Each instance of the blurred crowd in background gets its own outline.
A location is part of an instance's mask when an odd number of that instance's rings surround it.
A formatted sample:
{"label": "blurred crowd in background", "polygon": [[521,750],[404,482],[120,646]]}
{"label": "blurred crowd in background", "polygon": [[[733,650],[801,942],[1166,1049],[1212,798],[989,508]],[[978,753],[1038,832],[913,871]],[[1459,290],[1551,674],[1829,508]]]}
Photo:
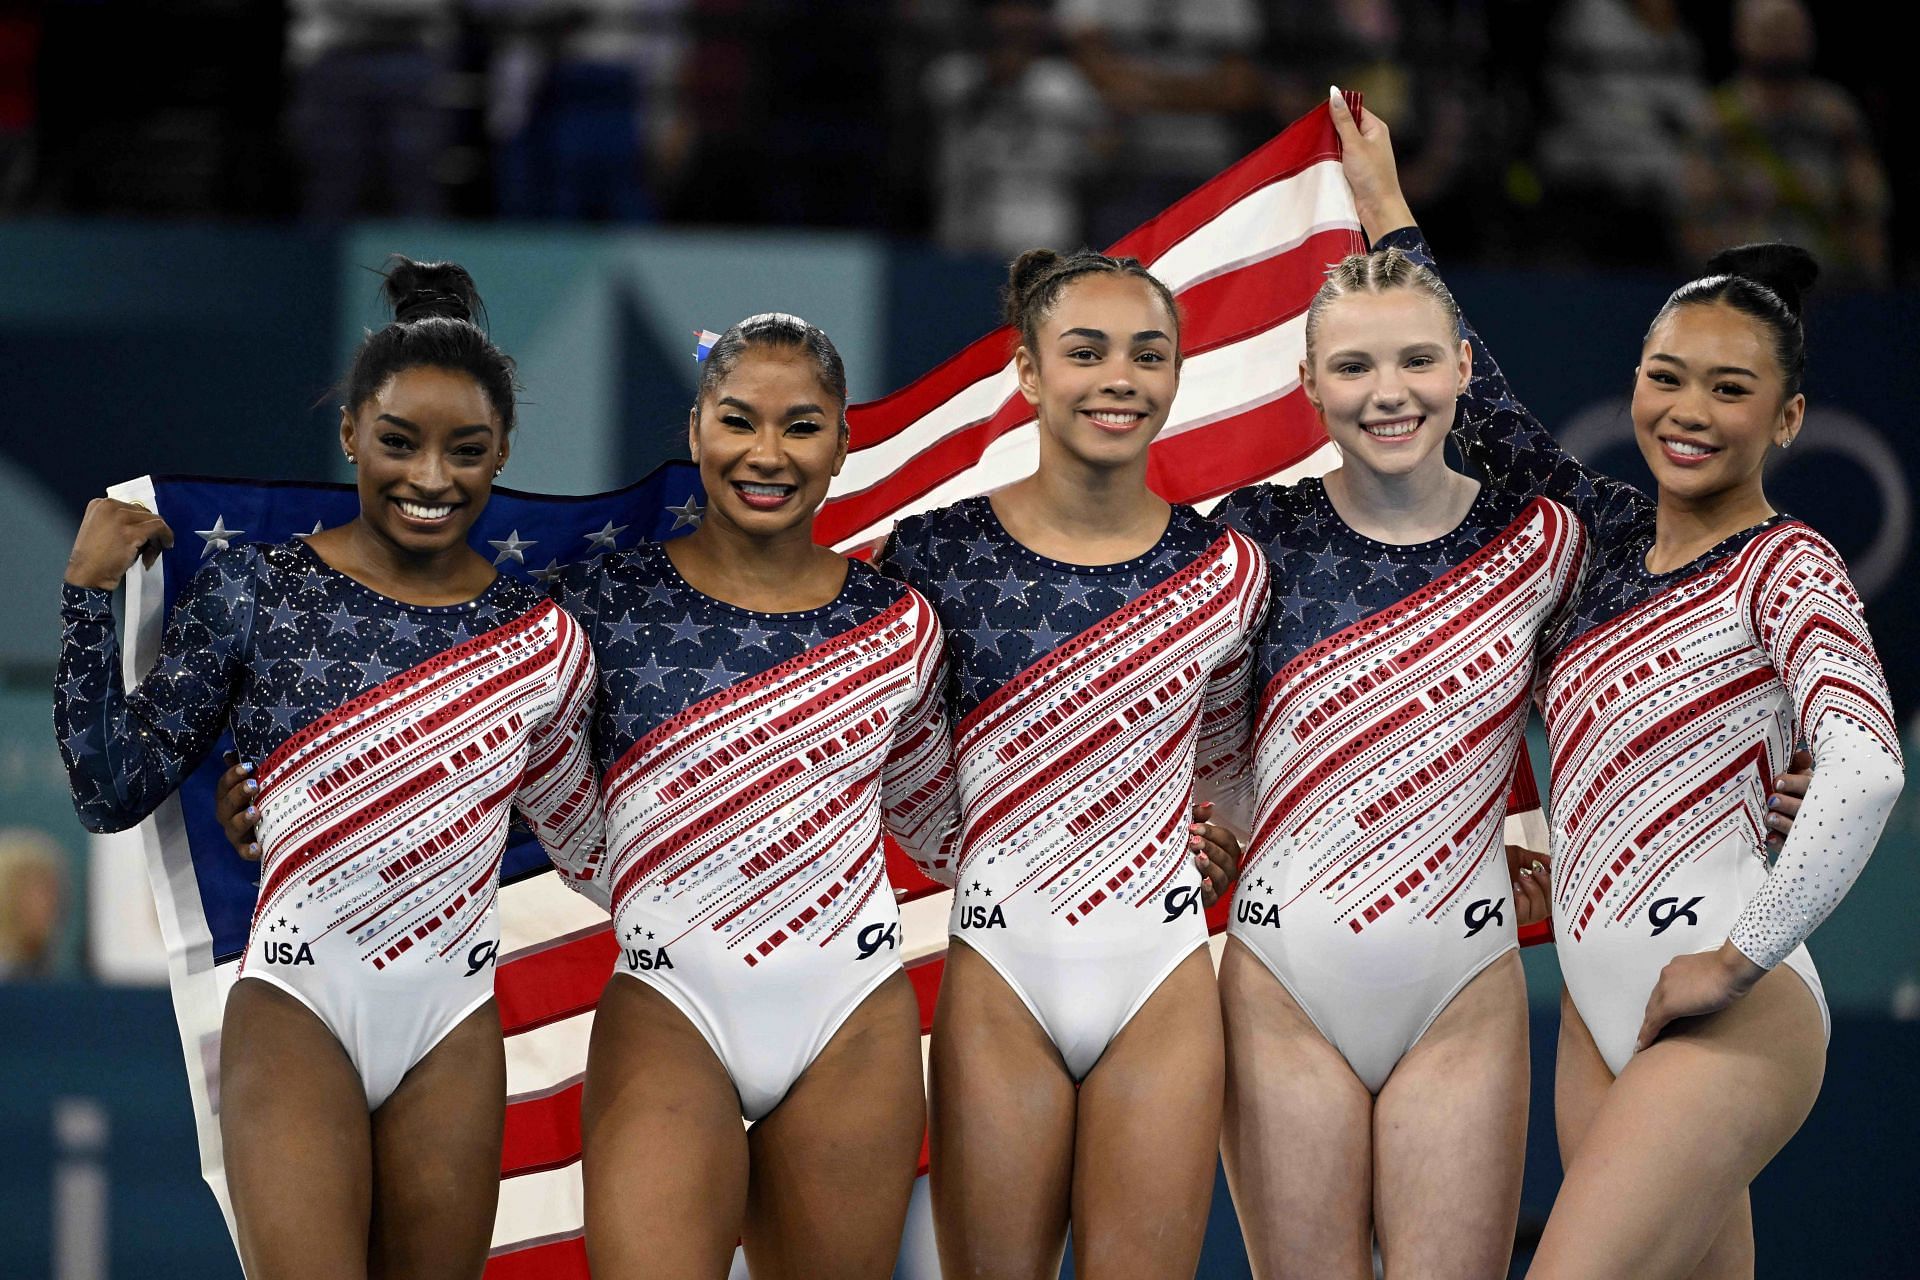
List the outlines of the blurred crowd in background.
{"label": "blurred crowd in background", "polygon": [[1898,233],[1901,138],[1893,135],[1897,45],[1849,5],[1818,14],[1800,0],[438,0],[180,0],[133,6],[98,0],[0,0],[0,210],[7,213],[333,220],[385,216],[868,229],[994,254],[1111,241],[1323,99],[1329,82],[1360,90],[1394,128],[1414,205],[1451,259],[1477,263],[1680,267],[1731,241],[1787,237],[1810,246],[1839,281],[1870,285],[1918,278],[1920,257]]}

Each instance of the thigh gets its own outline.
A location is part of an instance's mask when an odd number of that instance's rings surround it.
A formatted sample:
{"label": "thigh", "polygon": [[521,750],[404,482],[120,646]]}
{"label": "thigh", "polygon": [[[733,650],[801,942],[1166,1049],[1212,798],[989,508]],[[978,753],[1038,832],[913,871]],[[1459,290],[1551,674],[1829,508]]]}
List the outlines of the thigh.
{"label": "thigh", "polygon": [[372,1118],[374,1189],[369,1275],[406,1280],[475,1280],[483,1271],[490,1244],[498,1196],[505,1095],[504,1047],[497,1008],[490,1000],[451,1030],[412,1068]]}
{"label": "thigh", "polygon": [[1598,1107],[1572,1158],[1530,1274],[1541,1279],[1567,1277],[1686,1277],[1703,1261],[1739,1195],[1800,1125],[1815,1100],[1824,1069],[1824,1029],[1818,1005],[1799,976],[1783,966],[1762,979],[1749,994],[1718,1014],[1690,1021],[1629,1061]]}
{"label": "thigh", "polygon": [[617,973],[609,980],[595,1014],[582,1104],[586,1240],[591,1269],[597,1280],[639,1280],[670,1276],[710,1280],[727,1275],[742,1225],[747,1190],[748,1148],[736,1091],[726,1070],[702,1034],[668,998],[644,982]]}
{"label": "thigh", "polygon": [[1386,1277],[1456,1277],[1463,1280],[1506,1274],[1513,1249],[1524,1163],[1530,1065],[1525,984],[1518,952],[1510,952],[1488,966],[1460,991],[1397,1065],[1377,1097],[1374,1114],[1374,1211]]}
{"label": "thigh", "polygon": [[1081,1085],[1076,1130],[1072,1208],[1075,1275],[1087,1280],[1109,1277],[1192,1277],[1197,1266],[1211,1200],[1219,1142],[1224,1055],[1218,995],[1209,951],[1201,946],[1177,966],[1115,1038]]}
{"label": "thigh", "polygon": [[774,1110],[749,1131],[750,1169],[744,1236],[749,1269],[756,1280],[829,1275],[837,1277],[891,1277],[896,1260],[924,1132],[925,1110],[918,1003],[905,972],[896,972],[862,1002]]}
{"label": "thigh", "polygon": [[1557,1038],[1554,1097],[1556,1134],[1563,1172],[1571,1167],[1582,1141],[1615,1078],[1569,994],[1563,986],[1560,1003],[1560,1020]]}
{"label": "thigh", "polygon": [[1074,1156],[1075,1088],[1056,1048],[1019,997],[991,965],[964,942],[954,938],[948,950],[932,1037],[929,1071],[931,1194],[942,1273],[951,1276],[1057,1278],[1067,1230]]}
{"label": "thigh", "polygon": [[1693,1269],[1687,1280],[1753,1280],[1756,1264],[1750,1196],[1744,1188],[1735,1197],[1706,1255]]}
{"label": "thigh", "polygon": [[223,1018],[219,1115],[225,1164],[243,1265],[247,1275],[312,1280],[366,1276],[372,1180],[371,1126],[362,1082],[340,1043],[312,1011],[293,996],[263,981],[242,978],[230,992]]}
{"label": "thigh", "polygon": [[1255,955],[1230,937],[1221,960],[1219,980],[1226,1046],[1225,1103],[1221,1150],[1254,1275],[1266,1280],[1290,1280],[1294,1277],[1372,1280],[1372,1096],[1285,988]]}

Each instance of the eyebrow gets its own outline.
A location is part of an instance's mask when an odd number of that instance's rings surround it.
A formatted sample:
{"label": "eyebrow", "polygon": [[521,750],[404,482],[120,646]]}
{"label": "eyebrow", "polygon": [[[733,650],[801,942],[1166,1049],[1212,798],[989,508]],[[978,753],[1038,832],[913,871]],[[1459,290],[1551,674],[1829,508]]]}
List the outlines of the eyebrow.
{"label": "eyebrow", "polygon": [[[817,403],[807,402],[789,406],[784,416],[788,418],[810,415],[824,415],[826,411]],[[757,412],[754,406],[738,398],[731,396],[723,396],[716,400],[716,404],[732,406],[750,413]]]}
{"label": "eyebrow", "polygon": [[[1744,367],[1723,365],[1712,367],[1706,371],[1709,377],[1725,374],[1736,374],[1758,379],[1757,373]],[[1687,368],[1686,362],[1679,357],[1665,353],[1654,353],[1648,359],[1666,361],[1683,369]]]}
{"label": "eyebrow", "polygon": [[[1077,336],[1103,342],[1108,340],[1109,335],[1101,330],[1077,327],[1062,331],[1061,338]],[[1137,331],[1132,337],[1132,341],[1139,342],[1154,340],[1171,340],[1170,336],[1163,331],[1155,329]]]}
{"label": "eyebrow", "polygon": [[[455,428],[451,433],[454,437],[463,437],[478,434],[490,434],[493,429],[491,425],[483,423],[474,423]],[[390,413],[381,413],[375,421],[384,421],[417,432],[422,430],[418,425],[398,415]]]}

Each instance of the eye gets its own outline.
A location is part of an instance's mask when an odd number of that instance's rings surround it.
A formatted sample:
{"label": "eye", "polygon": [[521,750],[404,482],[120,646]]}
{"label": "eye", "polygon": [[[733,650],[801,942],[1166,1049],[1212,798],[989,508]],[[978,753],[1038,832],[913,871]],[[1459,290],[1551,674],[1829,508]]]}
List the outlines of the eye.
{"label": "eye", "polygon": [[1365,366],[1358,362],[1349,361],[1340,363],[1334,366],[1334,373],[1344,376],[1353,376],[1365,371]]}
{"label": "eye", "polygon": [[484,456],[487,451],[485,447],[477,444],[461,446],[455,449],[456,456],[464,460],[476,460]]}
{"label": "eye", "polygon": [[804,435],[811,435],[816,434],[822,430],[821,423],[809,420],[802,420],[789,424],[787,429],[789,433]]}
{"label": "eye", "polygon": [[731,429],[749,431],[753,430],[752,424],[743,416],[738,414],[721,415],[720,422]]}
{"label": "eye", "polygon": [[1671,373],[1664,370],[1654,369],[1647,372],[1646,376],[1648,380],[1665,387],[1676,387],[1680,384],[1678,378]]}
{"label": "eye", "polygon": [[1715,393],[1732,398],[1740,398],[1749,394],[1750,388],[1742,384],[1730,382],[1723,382],[1715,385]]}
{"label": "eye", "polygon": [[1068,359],[1082,362],[1097,361],[1101,358],[1100,353],[1095,348],[1083,347],[1072,350],[1068,354]]}
{"label": "eye", "polygon": [[1409,359],[1407,363],[1409,368],[1420,369],[1428,368],[1435,364],[1434,358],[1429,355],[1417,355]]}
{"label": "eye", "polygon": [[1148,350],[1140,352],[1136,358],[1141,362],[1151,364],[1165,363],[1167,357],[1159,351]]}
{"label": "eye", "polygon": [[397,433],[390,432],[382,434],[379,438],[379,443],[384,447],[397,451],[406,450],[412,448],[412,442],[406,437]]}

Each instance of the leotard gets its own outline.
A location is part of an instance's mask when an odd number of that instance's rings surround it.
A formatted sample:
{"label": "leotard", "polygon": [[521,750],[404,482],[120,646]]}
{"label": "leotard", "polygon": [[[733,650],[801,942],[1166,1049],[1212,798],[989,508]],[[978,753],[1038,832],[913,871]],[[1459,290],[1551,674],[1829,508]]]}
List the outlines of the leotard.
{"label": "leotard", "polygon": [[750,1121],[770,1113],[860,1003],[900,967],[899,916],[884,867],[882,823],[931,875],[949,878],[953,817],[951,741],[941,700],[945,658],[938,619],[921,595],[853,560],[838,598],[818,609],[770,614],[745,610],[701,593],[679,576],[661,544],[647,544],[569,569],[557,595],[591,633],[603,681],[594,733],[607,815],[609,858],[599,873],[610,894],[620,952],[615,971],[660,990],[699,1029],[728,1071]]}
{"label": "leotard", "polygon": [[[1464,453],[1494,484],[1515,493],[1552,495],[1579,513],[1593,537],[1595,562],[1574,618],[1551,659],[1542,695],[1552,763],[1550,812],[1557,952],[1569,993],[1609,1067],[1618,1074],[1630,1059],[1649,995],[1669,958],[1731,944],[1764,969],[1784,962],[1804,979],[1826,1015],[1825,998],[1804,941],[1844,895],[1871,853],[1903,783],[1903,764],[1885,679],[1843,561],[1830,545],[1804,523],[1778,514],[1733,535],[1686,565],[1658,575],[1645,568],[1655,533],[1655,503],[1638,489],[1581,466],[1516,398],[1476,334],[1474,376],[1455,430]],[[1816,762],[1813,779],[1784,847],[1770,866],[1765,845],[1767,795],[1797,741],[1806,741]],[[1418,230],[1406,228],[1382,240],[1432,261]]]}
{"label": "leotard", "polygon": [[284,544],[235,546],[218,552],[180,592],[152,671],[132,692],[124,692],[108,591],[65,586],[55,722],[80,817],[95,832],[129,828],[157,808],[230,724],[240,753],[257,765],[261,888],[238,974],[280,987],[311,1009],[344,1046],[375,1109],[444,1035],[491,996],[498,929],[495,907],[499,862],[511,809],[518,807],[562,866],[590,862],[602,838],[588,742],[594,669],[584,634],[572,619],[535,589],[503,575],[467,605],[426,607],[390,600],[331,567],[299,539]]}
{"label": "leotard", "polygon": [[1458,991],[1518,941],[1502,840],[1508,783],[1524,728],[1544,636],[1572,608],[1583,562],[1585,538],[1575,517],[1555,501],[1515,497],[1483,486],[1460,525],[1441,538],[1412,546],[1378,543],[1353,531],[1335,511],[1319,478],[1290,485],[1259,485],[1231,494],[1213,514],[1258,541],[1273,564],[1273,601],[1259,651],[1253,832],[1236,889],[1230,932],[1273,972],[1370,1091],[1375,1091]]}
{"label": "leotard", "polygon": [[1198,872],[1188,853],[1188,817],[1196,774],[1225,785],[1248,768],[1253,640],[1267,604],[1267,562],[1252,540],[1177,505],[1158,544],[1139,557],[1112,565],[1082,566],[1042,558],[1008,535],[984,496],[901,522],[881,554],[882,566],[927,594],[945,625],[956,675],[948,698],[954,723],[961,824],[950,932],[997,969],[1053,1041],[1073,1079],[1083,1079],[1127,1022],[1185,957],[1206,941]]}

